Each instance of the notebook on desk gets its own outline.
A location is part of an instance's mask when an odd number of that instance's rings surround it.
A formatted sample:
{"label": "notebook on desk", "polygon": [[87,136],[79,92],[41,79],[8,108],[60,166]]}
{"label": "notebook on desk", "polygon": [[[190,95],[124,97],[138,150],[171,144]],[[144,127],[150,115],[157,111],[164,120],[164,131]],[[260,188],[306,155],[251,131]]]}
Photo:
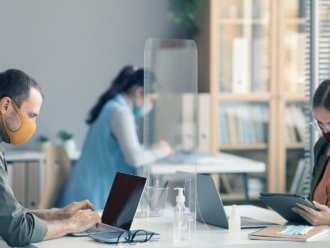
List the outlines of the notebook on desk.
{"label": "notebook on desk", "polygon": [[329,233],[329,229],[325,228],[328,227],[325,225],[323,226],[316,226],[310,231],[305,235],[288,235],[280,234],[280,231],[281,232],[287,228],[286,226],[273,226],[260,230],[259,230],[248,235],[249,239],[256,240],[260,240],[281,241],[285,241],[302,242],[306,242],[315,239],[328,233]]}

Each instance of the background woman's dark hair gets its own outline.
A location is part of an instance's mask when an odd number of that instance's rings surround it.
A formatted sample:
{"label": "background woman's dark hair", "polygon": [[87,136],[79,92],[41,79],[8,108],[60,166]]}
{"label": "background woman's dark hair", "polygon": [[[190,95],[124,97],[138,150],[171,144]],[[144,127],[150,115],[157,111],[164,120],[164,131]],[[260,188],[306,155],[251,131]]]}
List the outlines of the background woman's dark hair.
{"label": "background woman's dark hair", "polygon": [[[99,99],[97,104],[92,108],[89,118],[85,121],[89,124],[91,124],[98,116],[102,108],[107,101],[113,98],[119,93],[123,92],[127,92],[135,85],[144,87],[144,70],[142,69],[134,70],[134,66],[127,66],[122,69],[118,75],[113,81],[110,86],[110,87],[107,91],[103,93]],[[154,81],[154,78],[151,80]]]}
{"label": "background woman's dark hair", "polygon": [[328,79],[324,81],[319,85],[314,94],[313,99],[312,105],[313,109],[315,109],[319,107],[323,107],[327,110],[330,111],[330,80]]}

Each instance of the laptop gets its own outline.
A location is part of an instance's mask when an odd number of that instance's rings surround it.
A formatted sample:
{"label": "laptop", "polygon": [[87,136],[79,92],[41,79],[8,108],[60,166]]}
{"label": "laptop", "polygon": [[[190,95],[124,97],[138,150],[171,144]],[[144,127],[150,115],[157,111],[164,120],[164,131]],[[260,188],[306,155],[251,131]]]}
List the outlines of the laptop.
{"label": "laptop", "polygon": [[[196,217],[198,222],[204,222],[211,225],[222,227],[228,229],[228,218],[226,215],[226,213],[214,180],[213,177],[197,174],[197,195],[199,210]],[[241,229],[254,228],[260,228],[277,225],[276,223],[266,222],[250,218],[241,216]]]}
{"label": "laptop", "polygon": [[125,231],[129,231],[132,223],[146,183],[146,178],[123,173],[117,172],[104,209],[102,217],[102,224],[98,229],[94,226],[84,232],[70,235],[77,236],[88,236],[89,234],[111,232],[116,232]]}

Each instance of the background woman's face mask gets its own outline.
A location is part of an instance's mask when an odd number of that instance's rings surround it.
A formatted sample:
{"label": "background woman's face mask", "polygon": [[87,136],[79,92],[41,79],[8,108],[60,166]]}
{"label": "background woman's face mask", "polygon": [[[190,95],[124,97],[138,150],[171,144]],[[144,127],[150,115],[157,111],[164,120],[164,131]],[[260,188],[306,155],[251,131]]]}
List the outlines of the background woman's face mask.
{"label": "background woman's face mask", "polygon": [[4,115],[1,112],[3,122],[7,133],[10,139],[10,144],[16,146],[21,144],[27,142],[34,133],[36,129],[36,124],[21,113],[21,112],[13,100],[11,100],[12,103],[22,123],[20,128],[15,132],[10,131],[8,128]]}
{"label": "background woman's face mask", "polygon": [[148,114],[151,110],[151,108],[147,101],[144,100],[143,105],[140,107],[137,106],[137,99],[135,96],[134,98],[133,113],[136,118],[142,118]]}

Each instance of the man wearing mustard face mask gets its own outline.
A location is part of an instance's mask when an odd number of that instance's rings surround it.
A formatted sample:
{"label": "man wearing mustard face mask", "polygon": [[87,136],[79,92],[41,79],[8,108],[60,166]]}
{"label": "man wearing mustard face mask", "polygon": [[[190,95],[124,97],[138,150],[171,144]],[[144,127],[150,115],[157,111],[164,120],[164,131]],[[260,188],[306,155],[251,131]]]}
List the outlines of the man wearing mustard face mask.
{"label": "man wearing mustard face mask", "polygon": [[[64,208],[54,212],[30,211],[26,211],[16,200],[8,183],[7,174],[7,167],[4,150],[0,145],[0,236],[10,246],[23,246],[27,244],[60,237],[69,233],[77,233],[82,232],[95,225],[101,224],[101,220],[98,214],[94,209],[93,205],[88,201],[73,203]],[[11,69],[4,72],[0,73],[0,142],[9,143],[13,145],[18,145],[27,141],[33,134],[36,128],[35,120],[39,113],[44,94],[39,84],[32,78],[23,72],[18,70]]]}

